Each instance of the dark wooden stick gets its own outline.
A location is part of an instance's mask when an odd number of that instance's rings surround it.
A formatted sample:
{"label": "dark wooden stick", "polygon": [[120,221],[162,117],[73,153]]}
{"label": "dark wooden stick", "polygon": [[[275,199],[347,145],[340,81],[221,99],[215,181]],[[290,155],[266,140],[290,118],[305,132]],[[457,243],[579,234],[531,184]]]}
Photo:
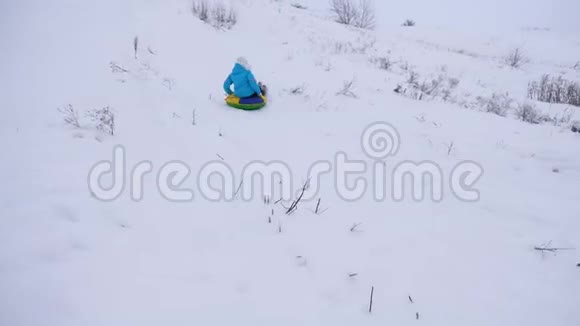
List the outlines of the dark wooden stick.
{"label": "dark wooden stick", "polygon": [[297,209],[298,204],[301,200],[306,190],[307,189],[308,189],[310,179],[308,179],[303,186],[300,194],[297,199],[293,201],[289,208],[287,209],[286,214],[290,214],[295,210]]}
{"label": "dark wooden stick", "polygon": [[243,184],[243,180],[242,179],[234,195],[234,198],[237,198],[238,193],[240,190]]}
{"label": "dark wooden stick", "polygon": [[134,46],[134,58],[137,59],[138,45],[138,36],[135,36],[133,44]]}
{"label": "dark wooden stick", "polygon": [[576,248],[560,248],[542,247],[534,247],[534,250],[541,251],[545,251],[554,252],[562,250],[573,250]]}
{"label": "dark wooden stick", "polygon": [[373,301],[374,290],[374,286],[372,286],[370,296],[369,309],[369,313],[372,313]]}

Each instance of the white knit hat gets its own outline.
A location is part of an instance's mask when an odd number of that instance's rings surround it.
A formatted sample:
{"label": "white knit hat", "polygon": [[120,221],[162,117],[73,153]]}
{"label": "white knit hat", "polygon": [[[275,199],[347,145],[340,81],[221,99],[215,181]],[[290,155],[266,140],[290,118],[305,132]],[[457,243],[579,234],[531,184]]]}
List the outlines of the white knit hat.
{"label": "white knit hat", "polygon": [[250,70],[251,70],[251,67],[248,61],[245,57],[238,57],[237,62],[238,64],[242,65],[245,69]]}

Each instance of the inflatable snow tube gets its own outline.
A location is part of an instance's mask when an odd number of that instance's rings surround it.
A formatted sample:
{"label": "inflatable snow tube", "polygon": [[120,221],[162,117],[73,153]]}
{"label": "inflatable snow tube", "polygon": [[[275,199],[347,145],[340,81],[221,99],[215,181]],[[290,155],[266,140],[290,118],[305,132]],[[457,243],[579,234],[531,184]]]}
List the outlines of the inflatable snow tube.
{"label": "inflatable snow tube", "polygon": [[257,110],[263,108],[267,102],[265,96],[258,96],[247,98],[240,98],[234,95],[229,95],[225,100],[227,105],[238,109],[247,110]]}

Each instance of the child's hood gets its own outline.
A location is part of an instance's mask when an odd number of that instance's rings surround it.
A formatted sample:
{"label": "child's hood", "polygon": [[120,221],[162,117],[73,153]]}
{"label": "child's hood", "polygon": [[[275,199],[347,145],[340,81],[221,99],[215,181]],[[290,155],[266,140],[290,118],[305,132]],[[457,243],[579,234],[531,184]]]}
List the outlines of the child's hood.
{"label": "child's hood", "polygon": [[248,72],[248,70],[240,64],[238,63],[237,62],[234,66],[232,73],[232,74],[236,75],[247,74]]}

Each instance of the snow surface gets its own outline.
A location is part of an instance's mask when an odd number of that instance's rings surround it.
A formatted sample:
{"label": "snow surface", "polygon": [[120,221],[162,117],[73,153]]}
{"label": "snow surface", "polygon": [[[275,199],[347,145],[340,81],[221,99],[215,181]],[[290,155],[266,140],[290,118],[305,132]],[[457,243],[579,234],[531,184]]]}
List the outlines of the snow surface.
{"label": "snow surface", "polygon": [[[482,112],[475,105],[477,97],[506,92],[519,103],[526,100],[526,84],[546,73],[579,80],[580,43],[576,1],[510,1],[492,22],[494,1],[471,4],[448,1],[436,6],[430,1],[377,5],[377,31],[363,31],[333,23],[325,1],[302,1],[308,10],[293,8],[290,1],[234,0],[239,23],[229,31],[219,31],[192,16],[190,1],[174,0],[88,1],[26,0],[0,3],[0,91],[2,95],[0,185],[0,325],[408,325],[420,322],[432,325],[580,325],[580,257],[577,249],[540,253],[534,246],[580,247],[580,135],[569,132],[569,126],[535,125]],[[476,161],[486,171],[477,184],[481,198],[475,203],[459,201],[446,187],[442,202],[404,200],[375,202],[371,194],[352,202],[342,200],[335,191],[332,174],[321,177],[319,195],[288,216],[280,202],[265,203],[259,194],[252,201],[210,202],[197,193],[193,202],[177,203],[165,200],[156,189],[155,173],[169,160],[186,161],[194,172],[220,157],[238,174],[248,161],[282,161],[292,168],[295,185],[304,183],[311,162],[333,159],[340,150],[351,158],[373,163],[361,150],[360,137],[366,125],[383,120],[396,127],[402,140],[399,153],[385,162],[388,172],[404,160],[437,162],[446,176],[462,160]],[[111,159],[115,144],[125,147],[128,167],[149,159],[155,170],[144,178],[144,200],[132,201],[127,190],[113,203],[95,200],[87,187],[88,170],[97,162]],[[224,106],[221,85],[239,54],[248,57],[258,78],[270,86],[269,106],[259,112],[244,112]],[[452,101],[415,101],[391,91],[408,77],[401,67],[405,61],[425,79],[443,74],[461,80]],[[81,112],[107,106],[116,110],[116,134],[112,136],[95,131]],[[531,61],[520,69],[507,68],[501,59],[514,47],[522,47]],[[57,108],[70,104],[81,113],[82,128],[65,125]],[[574,107],[536,103],[545,113],[560,114],[566,109],[579,119]],[[392,71],[380,70],[370,59],[385,55],[397,62]],[[345,81],[353,79],[356,98],[335,95]],[[418,22],[412,29],[398,26],[408,16]],[[367,312],[371,287],[375,287],[372,313]],[[325,213],[313,214],[318,196]],[[294,96],[289,90],[302,85],[305,93]],[[138,56],[135,60],[132,43],[138,35]],[[112,61],[128,72],[111,72]],[[184,184],[194,189],[195,173]]]}

